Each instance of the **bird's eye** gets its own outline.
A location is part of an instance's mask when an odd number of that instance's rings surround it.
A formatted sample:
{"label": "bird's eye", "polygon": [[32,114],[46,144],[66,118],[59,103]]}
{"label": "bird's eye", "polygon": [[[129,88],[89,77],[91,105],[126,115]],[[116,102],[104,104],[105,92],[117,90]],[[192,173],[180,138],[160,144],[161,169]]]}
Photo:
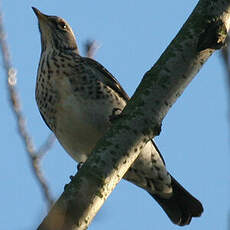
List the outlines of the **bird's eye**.
{"label": "bird's eye", "polygon": [[65,22],[62,21],[58,23],[58,27],[63,30],[67,30],[67,26]]}

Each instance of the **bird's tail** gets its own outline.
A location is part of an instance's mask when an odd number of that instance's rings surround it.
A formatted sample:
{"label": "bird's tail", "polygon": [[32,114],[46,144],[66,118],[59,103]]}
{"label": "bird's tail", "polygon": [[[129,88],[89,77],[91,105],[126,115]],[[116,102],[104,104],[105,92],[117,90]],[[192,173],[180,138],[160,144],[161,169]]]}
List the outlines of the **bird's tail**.
{"label": "bird's tail", "polygon": [[193,217],[198,217],[202,215],[203,209],[202,204],[194,197],[187,191],[172,177],[172,181],[173,195],[169,198],[163,198],[158,195],[149,193],[160,205],[166,213],[173,223],[174,223],[180,226],[188,225]]}

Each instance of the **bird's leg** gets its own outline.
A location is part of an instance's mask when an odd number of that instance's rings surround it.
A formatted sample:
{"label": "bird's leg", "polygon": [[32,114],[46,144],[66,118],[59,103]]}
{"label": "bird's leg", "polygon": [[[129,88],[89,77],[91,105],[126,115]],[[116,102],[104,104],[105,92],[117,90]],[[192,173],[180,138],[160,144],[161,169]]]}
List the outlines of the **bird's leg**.
{"label": "bird's leg", "polygon": [[[69,176],[70,181],[72,182],[72,181],[74,177],[75,176],[70,175],[72,176]],[[66,190],[69,184],[65,184],[64,187],[64,192]]]}
{"label": "bird's leg", "polygon": [[[82,166],[83,166],[84,162],[79,162],[77,165],[77,170],[79,171]],[[71,183],[72,181],[74,177],[75,176],[71,175],[69,176]],[[66,188],[67,188],[69,184],[67,184],[64,186],[64,190],[66,190]]]}

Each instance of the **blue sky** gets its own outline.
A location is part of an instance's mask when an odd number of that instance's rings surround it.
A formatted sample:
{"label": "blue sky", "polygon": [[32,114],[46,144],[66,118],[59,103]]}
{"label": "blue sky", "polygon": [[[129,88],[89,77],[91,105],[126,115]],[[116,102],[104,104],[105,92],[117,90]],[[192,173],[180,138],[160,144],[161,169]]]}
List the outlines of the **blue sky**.
{"label": "blue sky", "polygon": [[[18,85],[24,113],[26,115],[28,128],[37,147],[43,142],[50,133],[41,118],[35,103],[34,92],[37,68],[40,55],[40,38],[37,25],[37,20],[30,6],[35,6],[45,13],[60,16],[66,19],[74,29],[81,53],[86,39],[96,39],[101,46],[94,58],[101,63],[119,80],[127,92],[131,96],[138,85],[143,75],[156,61],[188,17],[198,1],[191,0],[185,1],[155,1],[146,0],[142,1],[121,0],[111,1],[102,0],[98,1],[69,1],[30,1],[22,0],[18,1],[2,0],[2,6],[6,31],[14,66],[17,70]],[[215,229],[227,229],[229,225],[229,184],[230,180],[229,165],[229,135],[230,125],[227,88],[224,69],[220,53],[216,52],[209,60],[169,112],[164,121],[161,134],[156,141],[165,159],[168,169],[180,183],[203,203],[204,212],[201,218],[195,219],[184,230]],[[0,124],[2,150],[0,156],[1,205],[0,216],[0,229],[11,230],[20,230],[35,229],[44,217],[46,213],[46,205],[32,173],[21,140],[18,136],[14,117],[8,103],[7,92],[5,88],[5,76],[1,67],[0,72],[0,102],[2,106]],[[182,228],[173,225],[155,201],[144,191],[127,182],[121,181],[106,202],[89,229],[109,229],[113,230],[140,229],[150,230],[155,229],[174,230]],[[67,155],[59,144],[55,143],[54,147],[45,157],[42,163],[42,167],[51,189],[52,194],[56,199],[62,193],[64,185],[69,182],[69,176],[76,173],[76,163]]]}

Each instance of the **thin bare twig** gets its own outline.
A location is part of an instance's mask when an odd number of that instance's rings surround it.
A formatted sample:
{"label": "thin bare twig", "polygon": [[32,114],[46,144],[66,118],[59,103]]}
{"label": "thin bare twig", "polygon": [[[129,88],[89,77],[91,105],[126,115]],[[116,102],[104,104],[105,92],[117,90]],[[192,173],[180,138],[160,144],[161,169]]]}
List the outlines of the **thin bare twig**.
{"label": "thin bare twig", "polygon": [[56,139],[56,138],[53,133],[51,133],[43,144],[44,145],[41,145],[37,152],[36,156],[38,157],[36,158],[42,158],[52,147]]}
{"label": "thin bare twig", "polygon": [[[230,45],[229,47],[230,41],[230,37],[228,36],[226,40],[226,45],[221,51],[222,56],[222,60],[223,60],[226,72],[226,78],[228,90],[227,89],[228,95],[228,99],[230,103]],[[228,114],[230,117],[230,108],[228,108]]]}
{"label": "thin bare twig", "polygon": [[90,40],[86,41],[84,48],[86,49],[84,51],[87,57],[92,58],[94,57],[98,48],[100,47],[98,43],[94,40]]}
{"label": "thin bare twig", "polygon": [[27,130],[25,117],[22,112],[20,99],[16,87],[17,80],[16,75],[16,71],[13,67],[11,61],[9,50],[6,38],[6,34],[4,29],[2,12],[0,9],[0,47],[2,55],[3,62],[6,75],[7,87],[9,95],[9,102],[16,119],[18,130],[18,132],[24,144],[27,153],[30,160],[31,166],[33,173],[39,184],[42,191],[44,197],[47,201],[48,208],[54,203],[52,198],[46,181],[41,170],[40,165],[41,158],[44,154],[44,153],[48,151],[52,145],[55,139],[51,135],[47,140],[42,146],[39,151],[36,151],[35,147],[33,143],[32,139]]}
{"label": "thin bare twig", "polygon": [[[229,106],[230,98],[230,39],[229,34],[226,40],[226,46],[221,50],[222,58],[222,59],[224,63],[226,74],[226,78],[228,90],[227,89],[228,97],[228,104]],[[228,212],[228,220],[229,218],[228,224],[228,228],[226,229],[230,229],[230,212]],[[230,118],[230,107],[228,107],[228,118]]]}

